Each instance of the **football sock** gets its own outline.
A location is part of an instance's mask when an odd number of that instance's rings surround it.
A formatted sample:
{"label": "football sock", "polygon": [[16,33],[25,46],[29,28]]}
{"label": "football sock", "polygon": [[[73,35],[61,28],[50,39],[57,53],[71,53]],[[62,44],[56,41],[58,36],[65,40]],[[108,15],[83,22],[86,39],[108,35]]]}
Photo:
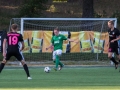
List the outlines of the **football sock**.
{"label": "football sock", "polygon": [[[64,65],[59,61],[59,65],[62,66]],[[55,60],[52,62],[56,63]]]}
{"label": "football sock", "polygon": [[27,75],[27,77],[30,77],[29,70],[28,71],[28,67],[25,63],[23,66],[25,71]]}
{"label": "football sock", "polygon": [[113,57],[109,59],[112,60],[114,63],[115,64],[119,63],[114,59],[116,58]]}
{"label": "football sock", "polygon": [[4,63],[1,63],[0,68],[0,74],[3,69],[5,65]]}
{"label": "football sock", "polygon": [[56,62],[55,60],[56,66],[56,70],[58,68],[59,62],[59,57],[60,56],[56,55]]}
{"label": "football sock", "polygon": [[120,63],[120,60],[117,61]]}
{"label": "football sock", "polygon": [[62,68],[63,64],[60,62],[59,63],[59,64]]}

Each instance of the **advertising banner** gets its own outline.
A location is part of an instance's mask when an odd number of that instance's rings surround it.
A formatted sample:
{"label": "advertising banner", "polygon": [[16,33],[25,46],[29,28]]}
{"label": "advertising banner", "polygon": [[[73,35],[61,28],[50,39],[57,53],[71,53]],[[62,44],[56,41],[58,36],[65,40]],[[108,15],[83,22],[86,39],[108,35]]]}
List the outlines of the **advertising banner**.
{"label": "advertising banner", "polygon": [[[59,33],[66,36],[66,37],[76,41],[78,41],[78,43],[72,42],[70,42],[67,40],[63,42],[63,53],[74,53],[78,52],[83,53],[81,52],[92,53],[108,53],[108,45],[109,37],[107,32],[105,33],[96,32],[92,31],[88,31],[72,32],[64,31],[60,31]],[[53,31],[43,31],[41,30],[35,31],[31,30],[33,31],[24,31],[23,38],[24,36],[25,48],[23,52],[28,53],[30,52],[35,53],[48,52],[52,52],[54,49],[54,47],[52,47],[48,50],[46,52],[46,47],[48,47],[51,43],[51,39],[54,34],[53,35]]]}

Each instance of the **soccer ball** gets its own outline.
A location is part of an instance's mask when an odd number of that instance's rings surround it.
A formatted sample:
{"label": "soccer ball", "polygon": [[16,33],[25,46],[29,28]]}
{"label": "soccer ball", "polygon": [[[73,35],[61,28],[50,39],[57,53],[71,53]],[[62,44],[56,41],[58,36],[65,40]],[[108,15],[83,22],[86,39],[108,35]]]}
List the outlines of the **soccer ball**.
{"label": "soccer ball", "polygon": [[44,70],[44,72],[49,73],[51,69],[49,67],[45,67]]}

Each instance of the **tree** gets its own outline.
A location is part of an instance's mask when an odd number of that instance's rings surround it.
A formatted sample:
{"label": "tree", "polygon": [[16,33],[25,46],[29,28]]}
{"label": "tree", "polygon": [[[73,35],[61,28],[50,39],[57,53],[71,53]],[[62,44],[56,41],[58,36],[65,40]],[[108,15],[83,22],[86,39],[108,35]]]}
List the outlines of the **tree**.
{"label": "tree", "polygon": [[83,12],[82,17],[85,18],[93,18],[94,16],[94,11],[93,4],[94,6],[93,1],[94,0],[83,0]]}
{"label": "tree", "polygon": [[[93,4],[93,0],[83,0],[83,9],[82,18],[93,18],[94,16],[94,11]],[[80,29],[85,30],[89,30],[89,31],[93,30],[94,25],[93,27],[92,23],[94,22],[92,21],[91,21],[85,20],[87,21],[82,21],[81,24],[83,24],[83,27]],[[89,26],[86,27],[86,25],[89,25]],[[91,25],[90,25],[90,24],[91,24]]]}
{"label": "tree", "polygon": [[20,6],[20,16],[23,17],[40,17],[42,13],[42,11],[46,10],[47,9],[46,4],[48,1],[49,0],[24,0],[23,4]]}

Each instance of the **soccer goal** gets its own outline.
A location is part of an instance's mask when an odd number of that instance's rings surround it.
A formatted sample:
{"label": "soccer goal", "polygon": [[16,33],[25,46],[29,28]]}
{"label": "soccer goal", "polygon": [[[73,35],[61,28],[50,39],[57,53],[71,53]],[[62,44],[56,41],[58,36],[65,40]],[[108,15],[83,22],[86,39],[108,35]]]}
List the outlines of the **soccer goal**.
{"label": "soccer goal", "polygon": [[22,35],[23,34],[25,45],[26,49],[25,47],[24,52],[23,50],[26,59],[32,61],[43,61],[52,60],[52,47],[50,50],[46,51],[45,49],[50,43],[51,38],[53,35],[53,31],[55,27],[58,27],[60,31],[60,34],[62,34],[66,36],[68,38],[74,39],[75,40],[79,42],[77,44],[73,42],[64,41],[63,46],[63,55],[61,56],[61,60],[66,61],[82,61],[89,60],[87,61],[102,60],[108,60],[107,56],[108,46],[107,48],[108,38],[108,34],[107,32],[108,28],[107,24],[109,20],[113,20],[115,24],[114,25],[116,28],[117,26],[117,19],[115,18],[13,18],[12,20],[11,18],[10,24],[15,23],[19,25],[19,31]]}

